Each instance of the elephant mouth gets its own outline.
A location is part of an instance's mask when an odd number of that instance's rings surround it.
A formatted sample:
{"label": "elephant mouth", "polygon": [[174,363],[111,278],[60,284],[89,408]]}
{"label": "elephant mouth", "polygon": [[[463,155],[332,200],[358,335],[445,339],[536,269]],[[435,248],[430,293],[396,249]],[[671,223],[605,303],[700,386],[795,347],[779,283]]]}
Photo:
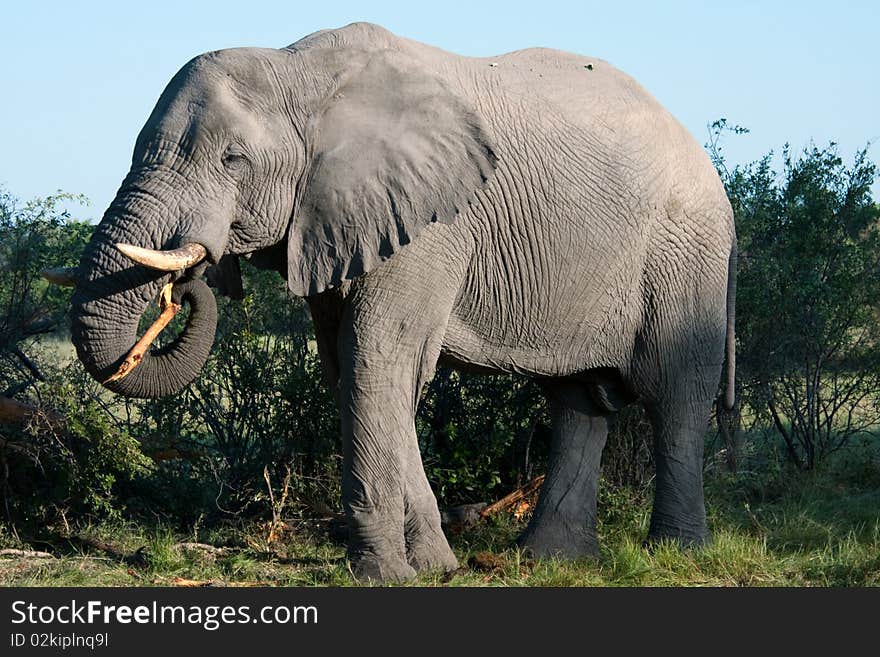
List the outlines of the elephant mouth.
{"label": "elephant mouth", "polygon": [[[165,285],[160,292],[159,304],[160,312],[159,316],[125,356],[115,373],[102,383],[105,385],[125,378],[142,362],[149,349],[182,307],[182,295],[180,289],[175,290],[173,282]],[[197,243],[190,243],[173,250],[155,250],[117,242],[116,248],[130,259],[151,269],[170,272],[183,271],[201,262],[208,255],[205,247]],[[184,283],[188,292],[191,281]]]}
{"label": "elephant mouth", "polygon": [[[128,396],[148,398],[160,397],[180,390],[194,379],[207,360],[215,335],[217,312],[214,296],[204,281],[195,275],[200,271],[199,264],[208,257],[208,249],[200,243],[189,243],[177,249],[159,251],[94,237],[78,270],[47,270],[43,276],[57,284],[73,285],[76,289],[71,308],[71,333],[80,359],[92,376],[110,390]],[[186,325],[171,342],[161,346],[154,344],[185,303],[189,306]],[[160,315],[139,338],[137,327],[143,311],[158,292]],[[134,268],[125,266],[125,262],[135,264]]]}

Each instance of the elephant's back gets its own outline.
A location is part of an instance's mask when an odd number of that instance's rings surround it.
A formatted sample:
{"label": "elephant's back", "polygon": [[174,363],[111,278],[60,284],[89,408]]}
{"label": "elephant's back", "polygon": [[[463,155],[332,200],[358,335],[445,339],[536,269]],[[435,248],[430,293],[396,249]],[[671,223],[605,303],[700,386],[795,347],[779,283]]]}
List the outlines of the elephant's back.
{"label": "elephant's back", "polygon": [[546,121],[545,125],[562,136],[588,139],[593,149],[607,151],[616,158],[667,158],[669,152],[687,151],[700,146],[693,137],[650,92],[630,76],[605,60],[547,48],[529,48],[494,57],[469,59],[464,65],[475,84],[457,81],[464,93],[472,94],[470,100],[478,106],[494,105],[496,109],[488,113],[489,117],[517,116]]}
{"label": "elephant's back", "polygon": [[603,59],[547,48],[530,48],[503,54],[496,57],[471,58],[471,66],[484,69],[483,74],[491,85],[491,78],[495,77],[508,93],[528,95],[559,106],[563,110],[577,106],[582,108],[599,107],[614,107],[622,109],[635,104],[656,103],[652,96],[632,78]]}

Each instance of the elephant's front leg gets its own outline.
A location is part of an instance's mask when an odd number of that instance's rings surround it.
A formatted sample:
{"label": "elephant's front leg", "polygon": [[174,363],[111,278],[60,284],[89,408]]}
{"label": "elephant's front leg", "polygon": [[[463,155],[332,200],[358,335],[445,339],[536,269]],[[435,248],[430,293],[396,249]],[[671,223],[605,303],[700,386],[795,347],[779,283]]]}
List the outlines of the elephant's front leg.
{"label": "elephant's front leg", "polygon": [[441,520],[436,499],[427,480],[417,442],[413,433],[413,440],[407,442],[408,466],[405,471],[405,535],[407,558],[408,563],[418,571],[442,570],[448,572],[458,568],[458,561],[450,548],[441,528]]}
{"label": "elephant's front leg", "polygon": [[404,494],[406,461],[404,457],[405,435],[400,416],[394,413],[394,391],[388,390],[386,395],[379,395],[375,389],[377,382],[370,382],[365,376],[356,376],[348,390],[342,389],[341,402],[343,452],[342,496],[349,528],[348,557],[356,577],[361,580],[402,581],[415,577],[415,570],[407,563],[404,533],[405,503]]}
{"label": "elephant's front leg", "polygon": [[413,577],[417,570],[432,568],[454,569],[457,563],[442,532],[436,502],[424,474],[415,431],[415,412],[422,384],[433,369],[439,349],[439,337],[415,327],[402,333],[400,320],[390,321],[385,313],[363,312],[357,306],[343,322],[340,344],[340,400],[344,449],[343,500],[349,524],[349,557],[357,578],[381,581],[400,581]]}

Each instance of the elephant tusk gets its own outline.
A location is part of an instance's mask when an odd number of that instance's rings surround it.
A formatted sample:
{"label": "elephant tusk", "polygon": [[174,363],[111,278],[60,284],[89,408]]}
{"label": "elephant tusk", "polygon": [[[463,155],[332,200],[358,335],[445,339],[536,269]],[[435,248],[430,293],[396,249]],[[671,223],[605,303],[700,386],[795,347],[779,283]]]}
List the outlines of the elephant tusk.
{"label": "elephant tusk", "polygon": [[160,315],[131,349],[115,373],[102,384],[106,384],[123,378],[129,374],[142,362],[144,355],[153,342],[181,308],[180,304],[174,303],[171,299],[172,283],[168,283],[163,288],[160,294]]}
{"label": "elephant tusk", "polygon": [[208,255],[205,247],[197,243],[189,243],[177,249],[164,251],[160,250],[154,250],[118,242],[115,247],[130,259],[149,268],[162,271],[178,271],[186,269],[202,261]]}
{"label": "elephant tusk", "polygon": [[57,268],[44,269],[41,273],[42,277],[52,284],[64,287],[75,287],[77,283],[76,274],[76,268],[70,267],[59,267]]}

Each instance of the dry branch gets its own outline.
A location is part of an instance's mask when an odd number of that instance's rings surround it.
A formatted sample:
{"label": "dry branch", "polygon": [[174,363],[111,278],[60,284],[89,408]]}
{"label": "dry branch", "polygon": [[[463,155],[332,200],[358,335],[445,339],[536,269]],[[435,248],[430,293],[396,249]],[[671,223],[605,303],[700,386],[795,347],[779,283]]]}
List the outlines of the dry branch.
{"label": "dry branch", "polygon": [[131,350],[115,374],[105,381],[105,384],[125,377],[142,361],[145,354],[153,342],[170,322],[181,308],[180,304],[173,303],[171,299],[172,283],[168,283],[162,290],[160,296],[160,302],[161,314],[138,341]]}
{"label": "dry branch", "polygon": [[[182,587],[211,587],[215,586],[236,587],[264,587],[269,585],[268,583],[256,581],[230,581],[230,582],[211,580],[196,580],[177,577],[170,579],[171,586]],[[162,578],[157,578],[153,583],[160,584],[165,584]]]}
{"label": "dry branch", "polygon": [[47,552],[39,551],[16,549],[0,549],[0,557],[38,558],[55,558],[55,555]]}
{"label": "dry branch", "polygon": [[545,476],[540,475],[518,489],[515,490],[499,500],[489,505],[480,512],[480,516],[485,519],[494,514],[512,507],[525,498],[529,497],[539,489],[543,483]]}
{"label": "dry branch", "polygon": [[59,267],[55,268],[44,269],[41,273],[42,277],[51,283],[57,285],[64,287],[75,287],[77,283],[76,274],[76,268],[72,267]]}
{"label": "dry branch", "polygon": [[212,554],[222,554],[227,552],[228,548],[219,547],[197,542],[182,542],[176,544],[176,547],[184,550],[197,551],[201,551]]}
{"label": "dry branch", "polygon": [[171,581],[173,586],[184,587],[205,587],[213,585],[215,583],[210,580],[205,581],[203,580],[195,580],[178,577],[174,577]]}

